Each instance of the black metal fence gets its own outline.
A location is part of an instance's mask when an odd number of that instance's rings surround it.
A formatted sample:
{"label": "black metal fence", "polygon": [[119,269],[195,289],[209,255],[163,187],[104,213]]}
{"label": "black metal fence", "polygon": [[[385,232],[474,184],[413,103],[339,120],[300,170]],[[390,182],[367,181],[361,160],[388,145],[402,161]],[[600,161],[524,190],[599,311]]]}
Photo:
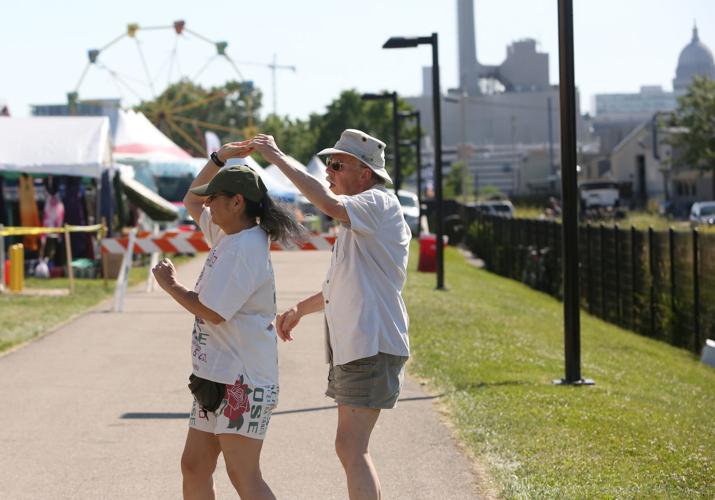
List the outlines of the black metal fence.
{"label": "black metal fence", "polygon": [[[695,229],[688,231],[660,231],[587,224],[579,227],[579,259],[581,304],[588,312],[605,320],[644,335],[699,353],[706,339],[715,337],[715,234],[699,232]],[[555,221],[507,218],[480,214],[469,227],[466,242],[472,252],[483,260],[488,270],[519,281],[560,298],[562,297],[561,225]]]}

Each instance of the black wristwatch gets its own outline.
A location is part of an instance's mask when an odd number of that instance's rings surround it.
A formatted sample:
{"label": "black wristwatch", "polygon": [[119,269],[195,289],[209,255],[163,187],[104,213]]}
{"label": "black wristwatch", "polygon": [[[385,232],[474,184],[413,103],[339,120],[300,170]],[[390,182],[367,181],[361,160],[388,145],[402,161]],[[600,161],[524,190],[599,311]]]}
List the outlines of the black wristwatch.
{"label": "black wristwatch", "polygon": [[210,156],[210,158],[218,167],[222,167],[225,166],[226,163],[221,161],[218,156],[216,152],[212,152]]}

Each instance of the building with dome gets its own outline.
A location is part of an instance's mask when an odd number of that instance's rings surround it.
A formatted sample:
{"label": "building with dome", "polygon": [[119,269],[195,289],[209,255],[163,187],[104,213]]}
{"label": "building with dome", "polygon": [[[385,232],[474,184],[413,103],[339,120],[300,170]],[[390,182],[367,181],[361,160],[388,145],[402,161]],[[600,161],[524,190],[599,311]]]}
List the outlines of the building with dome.
{"label": "building with dome", "polygon": [[[631,194],[631,203],[636,206],[645,206],[648,200],[665,200],[674,213],[684,215],[692,203],[696,201],[715,199],[713,173],[705,173],[690,165],[682,164],[678,159],[678,151],[670,146],[668,136],[679,131],[658,126],[654,118],[656,112],[667,113],[675,109],[678,96],[685,94],[696,76],[706,76],[715,80],[715,64],[712,52],[699,38],[697,26],[693,26],[691,42],[684,47],[680,53],[673,83],[673,92],[657,92],[661,109],[654,109],[654,92],[642,92],[638,94],[605,95],[597,96],[597,103],[601,102],[601,109],[610,112],[597,114],[594,120],[594,128],[598,135],[600,129],[610,134],[611,143],[601,140],[602,154],[608,154],[610,168],[608,174],[624,186]],[[622,139],[612,147],[613,138],[621,133]],[[629,105],[619,107],[618,99]]]}
{"label": "building with dome", "polygon": [[673,79],[673,86],[674,92],[678,95],[684,94],[695,76],[705,76],[715,80],[715,62],[711,51],[699,38],[697,26],[693,26],[692,39],[687,46],[683,48],[679,56],[675,79]]}

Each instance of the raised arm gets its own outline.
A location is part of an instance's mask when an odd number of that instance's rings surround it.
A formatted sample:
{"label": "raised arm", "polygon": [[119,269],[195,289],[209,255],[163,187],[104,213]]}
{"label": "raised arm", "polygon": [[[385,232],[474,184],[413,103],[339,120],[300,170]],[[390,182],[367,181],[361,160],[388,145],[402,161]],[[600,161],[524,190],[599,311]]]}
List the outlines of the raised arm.
{"label": "raised arm", "polygon": [[306,198],[325,214],[341,222],[349,222],[349,217],[347,211],[339,198],[323,185],[320,181],[301,169],[295,161],[280,150],[272,136],[261,134],[250,141],[250,146],[260,153],[264,159],[276,165],[300,191]]}
{"label": "raised arm", "polygon": [[[184,198],[184,204],[187,211],[198,224],[203,209],[203,205],[205,198],[191,193],[190,189],[200,186],[209,182],[218,172],[221,168],[210,158],[206,164],[191,184]],[[249,141],[228,143],[222,146],[216,154],[221,162],[225,163],[229,158],[244,157],[248,155],[252,152],[253,148],[249,145]]]}

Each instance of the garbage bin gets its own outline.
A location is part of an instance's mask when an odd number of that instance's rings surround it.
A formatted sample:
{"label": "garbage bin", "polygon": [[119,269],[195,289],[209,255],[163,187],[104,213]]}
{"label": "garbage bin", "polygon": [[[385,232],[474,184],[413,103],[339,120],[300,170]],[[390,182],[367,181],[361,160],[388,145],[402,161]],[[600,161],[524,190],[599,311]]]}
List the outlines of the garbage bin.
{"label": "garbage bin", "polygon": [[[436,272],[436,243],[437,239],[435,234],[427,233],[420,235],[419,239],[420,249],[418,264],[418,271],[423,272]],[[443,245],[446,246],[447,242],[447,237],[443,235]]]}

